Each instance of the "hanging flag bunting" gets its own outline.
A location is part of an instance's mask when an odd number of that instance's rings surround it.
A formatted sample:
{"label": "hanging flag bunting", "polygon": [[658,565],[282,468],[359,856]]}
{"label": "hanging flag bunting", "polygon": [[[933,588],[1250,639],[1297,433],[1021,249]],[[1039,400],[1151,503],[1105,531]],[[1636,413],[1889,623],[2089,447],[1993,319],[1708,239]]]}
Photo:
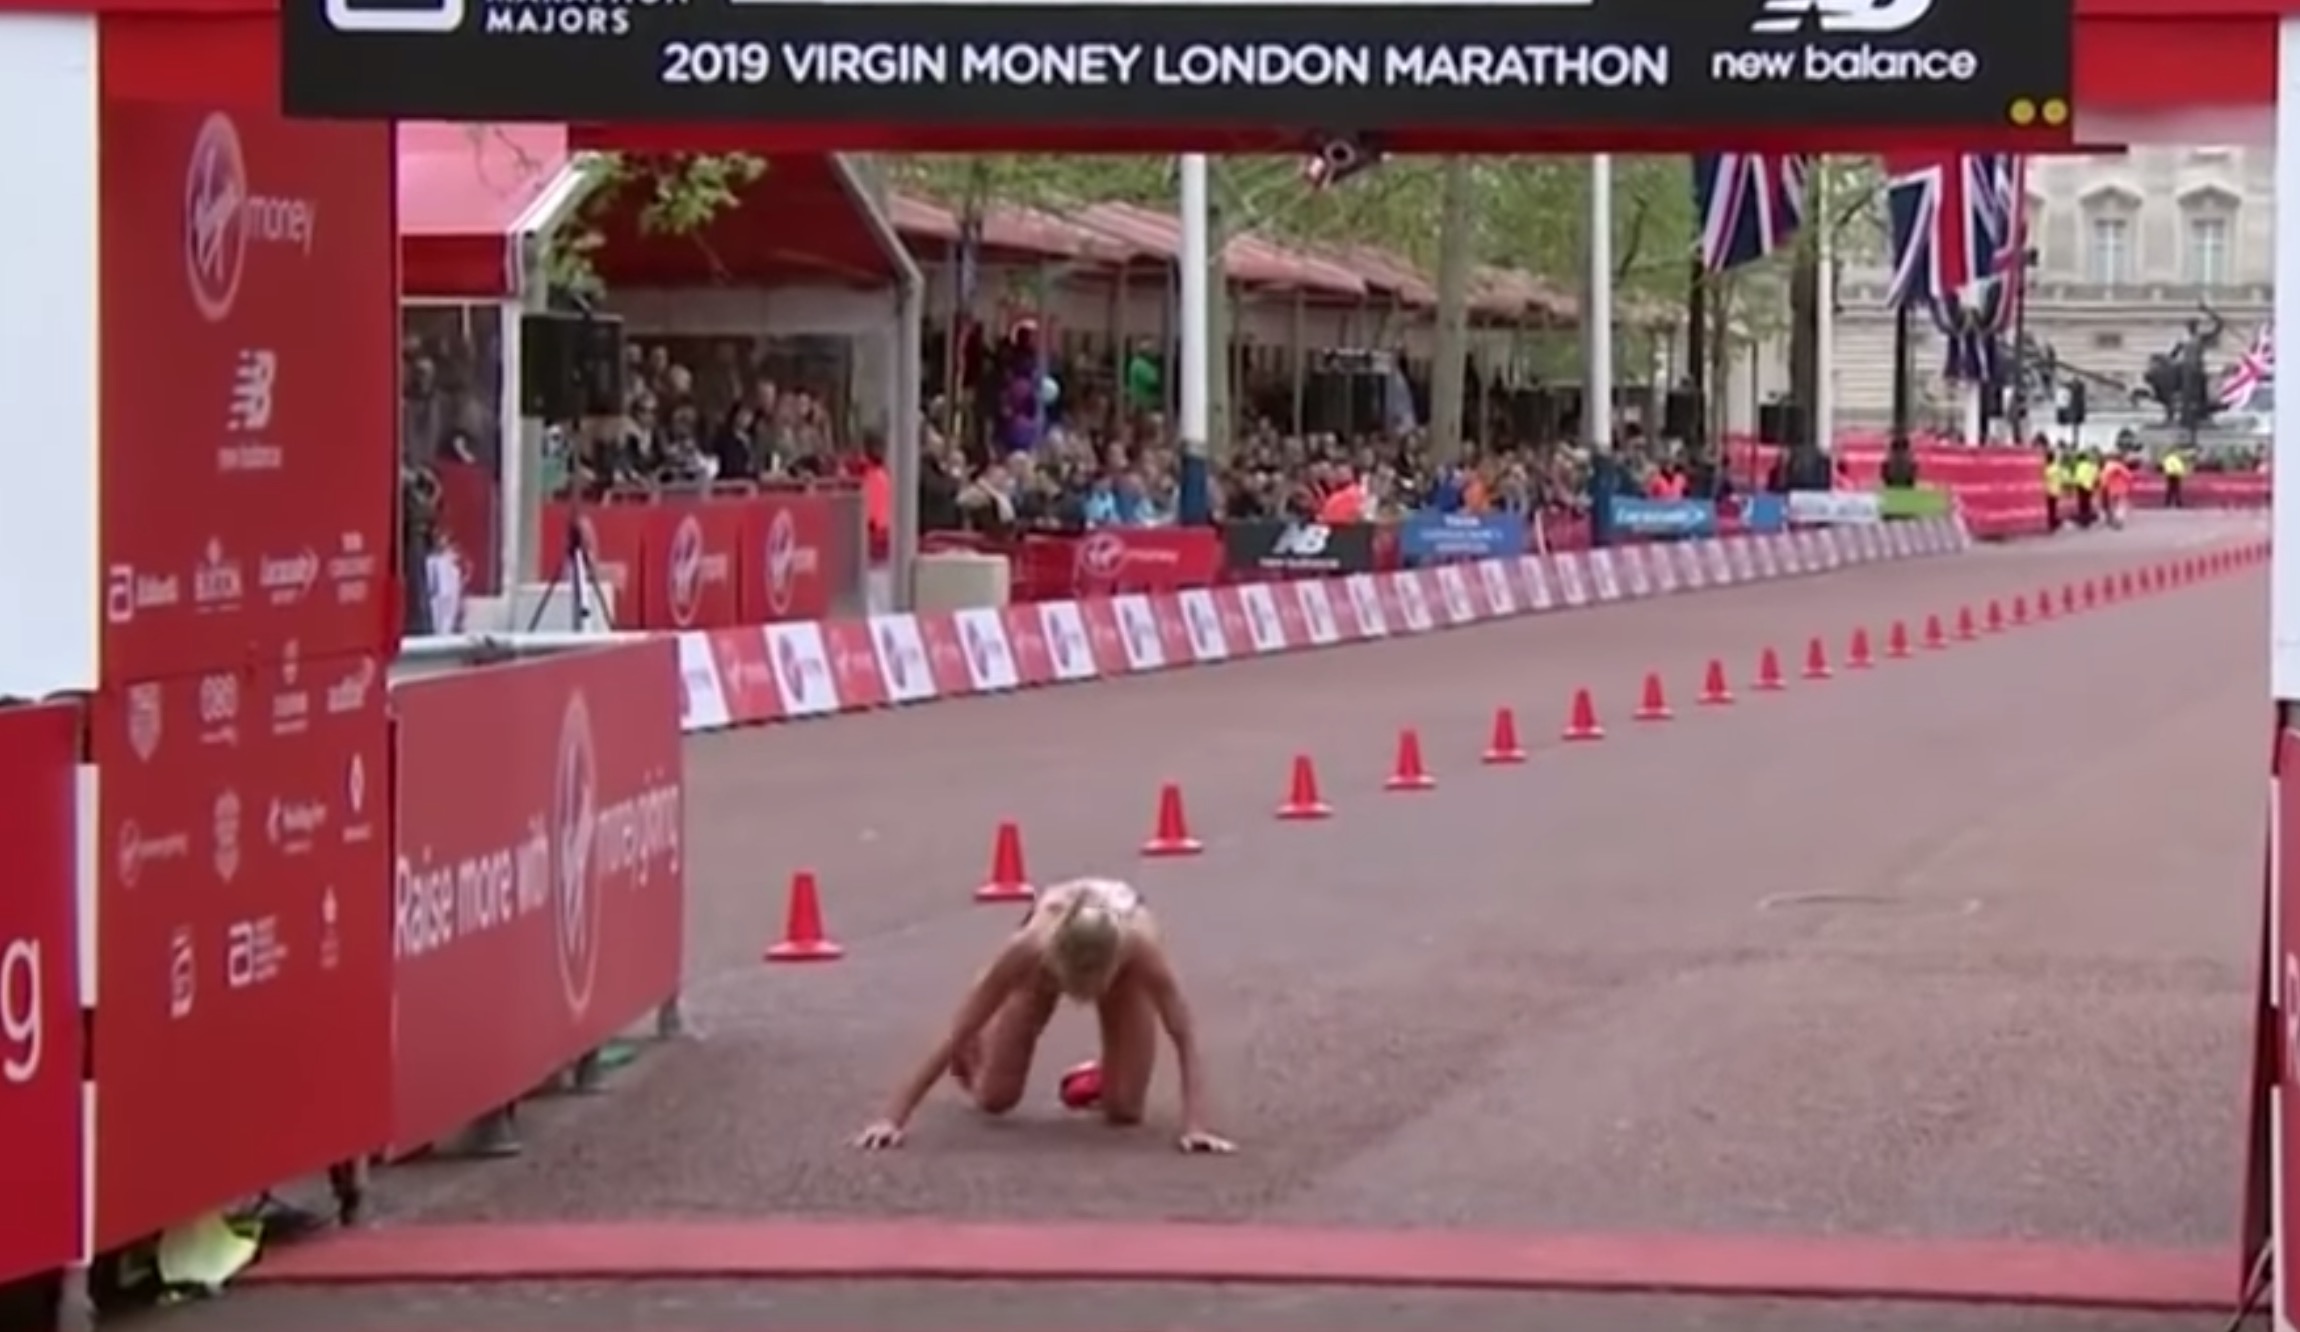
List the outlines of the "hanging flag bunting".
{"label": "hanging flag bunting", "polygon": [[2250,346],[2227,371],[2220,385],[2216,399],[2219,409],[2225,411],[2238,409],[2249,403],[2257,390],[2273,384],[2275,365],[2274,344],[2272,326],[2264,323],[2256,329]]}
{"label": "hanging flag bunting", "polygon": [[1747,154],[1701,154],[1693,159],[1695,216],[1700,221],[1699,260],[1705,272],[1726,272],[1762,258],[1785,245],[1805,222],[1806,183],[1813,159],[1803,155]]}
{"label": "hanging flag bunting", "polygon": [[1925,307],[1947,342],[1946,376],[1958,382],[1984,383],[2001,376],[2004,338],[2016,321],[2025,261],[2025,164],[2017,154],[1943,154],[1886,157],[1891,273],[1886,300],[1894,308],[1915,304]]}

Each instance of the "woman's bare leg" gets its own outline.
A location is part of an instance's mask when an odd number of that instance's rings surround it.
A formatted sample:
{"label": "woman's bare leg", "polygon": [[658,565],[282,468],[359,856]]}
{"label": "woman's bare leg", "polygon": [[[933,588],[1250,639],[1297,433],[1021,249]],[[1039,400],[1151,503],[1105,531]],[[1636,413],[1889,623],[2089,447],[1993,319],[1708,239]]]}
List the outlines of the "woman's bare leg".
{"label": "woman's bare leg", "polygon": [[966,1074],[961,1078],[981,1110],[991,1114],[1004,1114],[1022,1100],[1037,1045],[1057,1006],[1057,996],[1031,988],[1015,993],[1001,1007],[987,1027],[977,1049],[966,1054]]}
{"label": "woman's bare leg", "polygon": [[1123,980],[1108,991],[1098,1006],[1102,1051],[1102,1082],[1100,1108],[1109,1124],[1132,1125],[1143,1121],[1156,1058],[1159,1030],[1158,1018],[1145,989],[1139,984]]}

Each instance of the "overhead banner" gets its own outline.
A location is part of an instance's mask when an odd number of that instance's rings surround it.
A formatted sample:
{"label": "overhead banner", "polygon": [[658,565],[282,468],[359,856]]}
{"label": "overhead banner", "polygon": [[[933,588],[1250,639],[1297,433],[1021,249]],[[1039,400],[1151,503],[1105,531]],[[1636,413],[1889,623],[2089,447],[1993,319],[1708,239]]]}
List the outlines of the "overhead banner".
{"label": "overhead banner", "polygon": [[1543,124],[1569,129],[1812,126],[2067,130],[2073,0],[2001,0],[1985,5],[1918,0],[1498,0],[1494,3],[1389,5],[1281,0],[1251,5],[1120,2],[968,4],[798,0],[282,0],[285,108],[293,115],[535,120],[761,120],[821,124],[1119,125],[1379,128]]}

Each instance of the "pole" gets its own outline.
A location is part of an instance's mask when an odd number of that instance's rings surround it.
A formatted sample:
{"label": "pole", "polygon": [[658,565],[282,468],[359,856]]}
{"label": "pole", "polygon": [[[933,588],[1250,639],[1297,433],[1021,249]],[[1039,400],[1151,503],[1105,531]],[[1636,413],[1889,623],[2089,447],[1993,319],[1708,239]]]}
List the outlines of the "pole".
{"label": "pole", "polygon": [[1904,301],[1894,311],[1893,362],[1891,388],[1892,419],[1890,437],[1892,444],[1906,446],[1910,436],[1910,421],[1913,409],[1911,375],[1911,315],[1909,303]]}
{"label": "pole", "polygon": [[1614,437],[1613,414],[1613,363],[1612,157],[1599,153],[1591,158],[1589,177],[1587,268],[1583,317],[1585,367],[1583,413],[1584,440],[1593,451],[1609,451]]}
{"label": "pole", "polygon": [[1816,221],[1813,332],[1814,381],[1812,409],[1812,442],[1823,455],[1833,452],[1835,399],[1834,368],[1835,283],[1831,179],[1826,158],[1816,159],[1815,216]]}
{"label": "pole", "polygon": [[[1686,304],[1687,318],[1685,376],[1692,398],[1692,417],[1687,433],[1687,447],[1697,454],[1705,452],[1709,443],[1706,400],[1708,373],[1708,285],[1706,270],[1697,255],[1690,261]],[[1720,464],[1729,467],[1729,459],[1719,458]]]}
{"label": "pole", "polygon": [[1210,196],[1207,158],[1204,154],[1184,154],[1179,161],[1181,252],[1179,259],[1180,387],[1179,433],[1185,449],[1204,452],[1210,438],[1210,387],[1213,349],[1210,345]]}

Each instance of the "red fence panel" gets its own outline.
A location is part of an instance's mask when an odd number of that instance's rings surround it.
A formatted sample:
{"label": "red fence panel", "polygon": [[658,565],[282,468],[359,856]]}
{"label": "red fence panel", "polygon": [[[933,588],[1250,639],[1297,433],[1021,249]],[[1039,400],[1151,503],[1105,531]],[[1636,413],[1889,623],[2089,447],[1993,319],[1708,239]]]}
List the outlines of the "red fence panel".
{"label": "red fence panel", "polygon": [[[612,596],[620,628],[675,630],[826,618],[840,611],[840,588],[859,584],[860,535],[839,541],[840,524],[856,503],[850,491],[775,492],[746,496],[671,496],[582,506],[581,521],[594,577]],[[572,505],[556,502],[544,505],[540,529],[543,575],[547,580],[563,578]]]}
{"label": "red fence panel", "polygon": [[792,493],[778,493],[743,502],[743,559],[738,573],[743,623],[822,619],[831,614],[834,600],[833,509],[822,497]]}
{"label": "red fence panel", "polygon": [[76,778],[81,720],[76,706],[52,705],[0,709],[0,845],[8,848],[10,867],[0,886],[0,1144],[0,1282],[62,1267],[78,1258],[82,1225],[81,1025],[79,1018],[76,917],[77,810]]}
{"label": "red fence panel", "polygon": [[1204,527],[1104,528],[1081,535],[1033,536],[1024,540],[1014,557],[1013,598],[1031,601],[1132,592],[1170,592],[1186,588],[1211,586],[1221,581],[1225,560],[1219,531]]}
{"label": "red fence panel", "polygon": [[98,1005],[95,1235],[106,1249],[380,1147],[388,1126],[391,1044],[389,857],[389,739],[380,661],[355,653],[137,683],[103,693],[91,707],[90,744],[98,770]]}
{"label": "red fence panel", "polygon": [[684,909],[681,689],[674,643],[661,639],[463,671],[408,683],[395,690],[397,827],[393,946],[397,1023],[389,1141],[399,1150],[421,1147],[520,1097],[672,996],[681,979]]}

